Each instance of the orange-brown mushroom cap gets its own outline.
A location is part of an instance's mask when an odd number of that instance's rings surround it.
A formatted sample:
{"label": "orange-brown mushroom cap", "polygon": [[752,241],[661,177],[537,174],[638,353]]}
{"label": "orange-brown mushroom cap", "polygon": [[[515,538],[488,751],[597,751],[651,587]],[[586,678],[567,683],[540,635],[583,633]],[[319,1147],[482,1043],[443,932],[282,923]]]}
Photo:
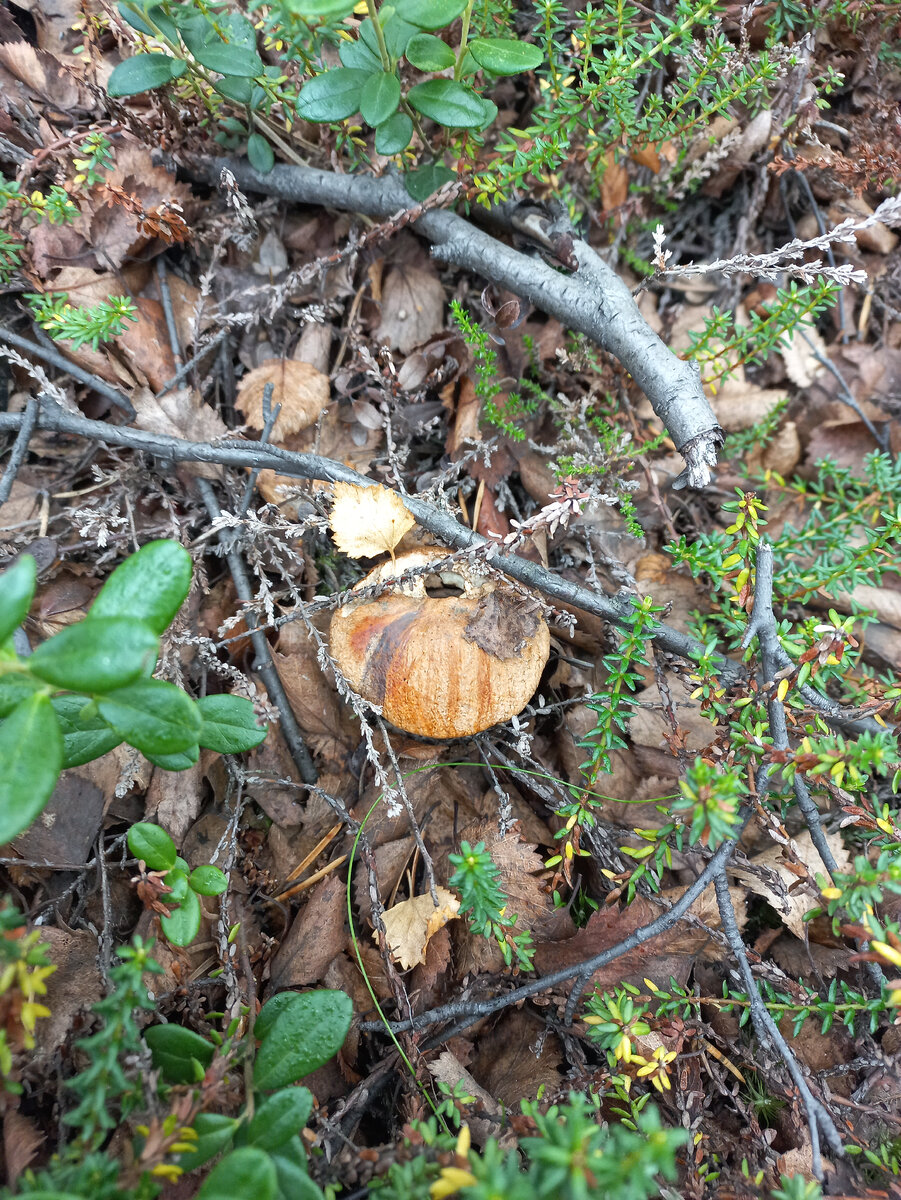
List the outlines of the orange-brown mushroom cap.
{"label": "orange-brown mushroom cap", "polygon": [[[454,581],[462,584],[463,594],[440,597],[428,596],[422,575],[381,598],[349,602],[333,615],[330,634],[331,652],[353,688],[368,701],[381,706],[386,719],[407,732],[431,738],[446,739],[472,735],[518,714],[534,693],[549,655],[549,632],[543,617],[535,611],[526,626],[532,630],[522,637],[521,622],[503,620],[505,611],[512,612],[520,601],[514,595],[504,604],[486,603],[496,590],[496,581],[461,572]],[[428,556],[417,550],[377,567],[358,586],[366,587],[428,563]]]}

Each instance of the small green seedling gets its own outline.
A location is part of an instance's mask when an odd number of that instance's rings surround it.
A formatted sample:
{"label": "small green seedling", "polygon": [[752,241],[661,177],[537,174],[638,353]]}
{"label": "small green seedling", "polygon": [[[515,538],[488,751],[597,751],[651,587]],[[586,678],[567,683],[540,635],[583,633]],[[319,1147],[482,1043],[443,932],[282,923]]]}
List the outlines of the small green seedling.
{"label": "small green seedling", "polygon": [[154,890],[155,906],[172,905],[172,911],[161,916],[161,927],[166,938],[175,945],[188,946],[200,932],[201,908],[199,897],[220,895],[227,889],[228,879],[220,869],[211,864],[203,865],[191,870],[185,860],[178,856],[176,846],[169,834],[159,826],[139,821],[128,830],[127,841],[131,853],[151,871],[157,875],[158,886]]}
{"label": "small green seedling", "polygon": [[36,561],[27,555],[0,576],[0,846],[23,832],[44,810],[62,769],[83,765],[126,741],[159,767],[174,771],[187,769],[197,761],[201,747],[232,755],[257,746],[265,737],[249,700],[224,694],[194,700],[173,684],[154,678],[160,636],[171,623],[188,593],[193,565],[187,551],[174,540],[149,542],[112,572],[85,617],[45,641],[28,657],[18,655],[12,636],[29,612],[36,585]]}

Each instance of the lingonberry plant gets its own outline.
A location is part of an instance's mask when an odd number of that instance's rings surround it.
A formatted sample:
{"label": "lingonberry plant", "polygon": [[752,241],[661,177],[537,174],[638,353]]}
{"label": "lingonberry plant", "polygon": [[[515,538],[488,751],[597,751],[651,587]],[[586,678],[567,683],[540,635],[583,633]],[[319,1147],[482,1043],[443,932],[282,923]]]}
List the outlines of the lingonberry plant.
{"label": "lingonberry plant", "polygon": [[[146,51],[123,61],[114,71],[107,86],[112,97],[123,97],[169,85],[201,98],[211,114],[225,118],[224,136],[245,136],[249,160],[264,173],[274,166],[274,154],[269,139],[255,127],[277,107],[288,124],[296,118],[319,123],[343,122],[358,113],[374,133],[376,154],[398,156],[408,148],[421,117],[449,129],[481,131],[496,119],[497,107],[477,90],[483,82],[536,68],[543,58],[540,48],[511,38],[475,36],[472,0],[399,0],[390,6],[367,2],[367,18],[361,23],[346,22],[356,7],[354,0],[298,0],[285,20],[286,38],[275,13],[270,13],[264,27],[282,53],[299,60],[312,78],[294,92],[279,67],[265,67],[256,47],[256,31],[250,20],[215,3],[144,3],[122,0],[118,11],[138,33],[148,39]],[[453,173],[433,162],[408,175],[408,187],[415,198],[424,198]],[[462,28],[455,46],[435,35],[462,16]],[[324,69],[322,49],[337,41],[340,66]],[[244,121],[226,116],[224,106],[238,107],[244,114]],[[410,70],[427,77],[410,85]],[[452,69],[452,78],[438,74]]]}
{"label": "lingonberry plant", "polygon": [[14,634],[28,614],[36,584],[36,560],[26,554],[0,577],[0,844],[6,843],[27,828],[43,812],[62,770],[91,761],[126,741],[156,765],[169,770],[185,770],[198,760],[201,746],[223,753],[238,753],[259,744],[265,737],[248,698],[214,694],[195,701],[174,684],[154,678],[160,636],[172,621],[189,591],[192,569],[190,555],[175,541],[152,541],[120,565],[106,580],[84,620],[68,626],[24,656],[17,649]]}
{"label": "lingonberry plant", "polygon": [[[100,1021],[95,1031],[76,1042],[83,1068],[65,1081],[62,1120],[72,1131],[72,1139],[39,1170],[24,1169],[15,1190],[3,1188],[0,1196],[33,1200],[154,1200],[166,1185],[222,1156],[196,1193],[200,1200],[253,1196],[265,1200],[323,1200],[323,1192],[309,1176],[307,1151],[300,1135],[313,1109],[313,1093],[296,1082],[324,1064],[341,1049],[353,1017],[348,995],[336,990],[276,994],[262,1006],[250,1031],[247,1008],[207,1036],[177,1024],[154,1024],[142,1029],[157,1007],[147,984],[163,972],[151,952],[153,944],[137,938],[119,950],[119,961],[110,971],[111,991],[92,1009]],[[34,933],[14,941],[0,940],[8,948],[0,957],[15,966],[13,980],[25,996],[41,989],[39,973],[49,974]],[[235,1102],[228,1072],[239,1078],[242,1071],[249,1087],[244,1105]],[[8,905],[0,913],[0,929],[9,930],[23,924],[22,916]],[[128,1150],[111,1154],[104,1146],[112,1130],[119,1130]],[[43,1008],[29,1016],[28,1021],[50,1013]],[[6,1042],[0,1040],[0,1067]],[[29,1044],[30,1032],[26,1026],[24,1046]],[[210,1012],[210,1023],[223,1017]]]}
{"label": "lingonberry plant", "polygon": [[127,835],[128,847],[141,866],[141,875],[138,880],[139,894],[146,905],[160,914],[162,931],[169,942],[181,946],[188,946],[199,933],[201,921],[201,897],[218,896],[227,890],[228,879],[220,869],[211,864],[202,865],[191,870],[185,860],[178,855],[174,840],[160,827],[144,821],[131,826]]}

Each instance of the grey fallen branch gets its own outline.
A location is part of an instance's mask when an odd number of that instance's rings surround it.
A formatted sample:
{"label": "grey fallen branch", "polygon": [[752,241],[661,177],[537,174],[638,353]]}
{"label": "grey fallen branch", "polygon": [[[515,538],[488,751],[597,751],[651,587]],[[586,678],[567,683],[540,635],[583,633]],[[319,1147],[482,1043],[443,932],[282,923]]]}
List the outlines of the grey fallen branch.
{"label": "grey fallen branch", "polygon": [[[586,242],[574,239],[571,246],[579,265],[574,275],[552,268],[540,258],[515,250],[450,210],[425,210],[412,224],[431,243],[433,256],[472,272],[525,299],[572,330],[583,333],[622,362],[646,396],[685,460],[686,468],[674,485],[703,488],[710,480],[724,436],[704,394],[697,365],[677,357],[648,325],[627,287]],[[385,219],[417,207],[396,176],[343,175],[312,168],[279,164],[263,176],[243,160],[197,159],[187,164],[188,173],[217,185],[224,169],[230,172],[242,189],[302,204],[313,204]]]}
{"label": "grey fallen branch", "polygon": [[[214,444],[195,442],[93,420],[68,412],[59,405],[45,400],[40,407],[37,429],[60,432],[141,451],[171,461],[214,463],[242,470],[268,468],[286,476],[354,484],[363,487],[376,486],[374,481],[335,461],[311,454],[291,452],[277,447],[236,440],[222,441]],[[629,624],[634,610],[628,596],[610,597],[562,579],[553,572],[517,555],[498,553],[491,564],[521,582],[553,598],[618,625]],[[407,495],[403,500],[419,524],[456,550],[474,549],[486,545],[486,539],[429,503]],[[662,650],[694,661],[705,653],[705,647],[695,639],[658,623],[654,631],[654,641]],[[722,681],[732,686],[745,677],[743,667],[724,658],[714,659]],[[0,414],[0,430],[20,430],[22,414]]]}
{"label": "grey fallen branch", "polygon": [[[775,679],[779,666],[777,621],[772,607],[774,565],[772,548],[766,540],[761,540],[756,560],[754,603],[750,619],[742,643],[742,649],[746,649],[757,635],[765,683],[770,683],[767,705],[769,727],[775,750],[789,750],[789,743],[785,710],[775,691]],[[833,880],[839,868],[826,839],[822,826],[820,814],[801,775],[797,773],[794,778],[795,795],[822,863]]]}
{"label": "grey fallen branch", "polygon": [[[210,445],[108,424],[71,413],[49,398],[43,400],[36,427],[119,445],[173,461],[192,461],[225,465],[244,470],[270,468],[286,476],[349,483],[364,487],[376,486],[374,481],[335,461],[310,454],[295,453],[276,447],[235,440]],[[623,627],[631,622],[634,610],[628,596],[611,597],[570,582],[524,558],[508,553],[497,555],[491,563],[507,575],[559,601]],[[485,545],[487,540],[459,523],[452,515],[410,495],[403,500],[420,525],[456,550],[471,550]],[[872,718],[852,718],[834,701],[805,684],[801,695],[832,724],[854,734],[881,729]],[[693,638],[658,623],[654,626],[653,641],[663,651],[694,661],[706,654],[706,647]],[[748,675],[743,666],[719,655],[711,655],[709,661],[726,687],[739,685]],[[0,413],[0,430],[21,430],[23,415]],[[786,652],[779,646],[780,656],[788,662]]]}
{"label": "grey fallen branch", "polygon": [[824,1137],[831,1150],[841,1158],[845,1153],[840,1135],[828,1110],[811,1092],[795,1055],[785,1040],[762,998],[752,972],[745,945],[738,927],[723,864],[716,872],[713,880],[723,929],[737,964],[747,994],[752,1023],[761,1043],[773,1045],[784,1061],[806,1110],[811,1141],[811,1158],[813,1172],[817,1179],[823,1180],[823,1171],[820,1149],[820,1134]]}
{"label": "grey fallen branch", "polygon": [[[226,440],[213,444],[195,442],[96,421],[71,413],[45,396],[38,415],[37,428],[79,436],[142,451],[169,461],[214,463],[242,470],[272,469],[288,477],[349,483],[363,487],[377,486],[374,481],[333,460],[245,441]],[[560,578],[553,572],[512,553],[498,553],[492,560],[492,565],[518,581],[569,606],[588,612],[621,627],[631,623],[634,610],[628,595],[611,597]],[[485,545],[487,540],[443,511],[413,496],[405,496],[403,500],[419,524],[455,550],[472,550]],[[805,685],[801,695],[830,722],[852,734],[881,729],[873,718],[857,719],[850,717],[836,702]],[[653,635],[654,644],[666,652],[694,661],[706,654],[706,647],[692,637],[656,622]],[[726,687],[739,685],[748,675],[743,666],[719,655],[710,655],[710,663]],[[0,430],[21,430],[23,415],[0,413]]]}
{"label": "grey fallen branch", "polygon": [[[437,1023],[452,1020],[456,1022],[452,1030],[442,1034],[442,1041],[476,1021],[571,980],[576,980],[567,1004],[566,1021],[572,1022],[575,1008],[585,986],[594,973],[626,953],[674,927],[695,901],[726,866],[754,810],[748,805],[738,810],[735,834],[722,842],[697,878],[668,910],[615,945],[586,960],[531,981],[503,995],[480,1001],[457,1001],[428,1011],[410,1018],[388,1023],[392,1032],[417,1031]],[[361,1031],[375,1032],[386,1027],[381,1021],[361,1022]]]}

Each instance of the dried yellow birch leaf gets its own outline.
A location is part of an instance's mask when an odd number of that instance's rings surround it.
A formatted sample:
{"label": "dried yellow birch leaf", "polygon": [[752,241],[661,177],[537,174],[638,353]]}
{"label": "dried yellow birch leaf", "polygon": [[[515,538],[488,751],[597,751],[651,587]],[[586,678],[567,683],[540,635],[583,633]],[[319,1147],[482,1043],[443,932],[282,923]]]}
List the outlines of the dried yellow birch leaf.
{"label": "dried yellow birch leaf", "polygon": [[405,533],[413,527],[415,520],[397,494],[378,485],[366,488],[344,483],[335,483],[333,491],[333,505],[330,520],[330,526],[335,543],[340,551],[354,558],[371,557],[388,552],[394,560],[394,549]]}
{"label": "dried yellow birch leaf", "polygon": [[403,969],[408,969],[418,964],[424,963],[427,945],[432,936],[451,920],[457,918],[461,901],[449,890],[439,886],[436,890],[440,906],[435,907],[431,894],[427,893],[399,903],[384,913],[384,921],[387,939],[392,955]]}

